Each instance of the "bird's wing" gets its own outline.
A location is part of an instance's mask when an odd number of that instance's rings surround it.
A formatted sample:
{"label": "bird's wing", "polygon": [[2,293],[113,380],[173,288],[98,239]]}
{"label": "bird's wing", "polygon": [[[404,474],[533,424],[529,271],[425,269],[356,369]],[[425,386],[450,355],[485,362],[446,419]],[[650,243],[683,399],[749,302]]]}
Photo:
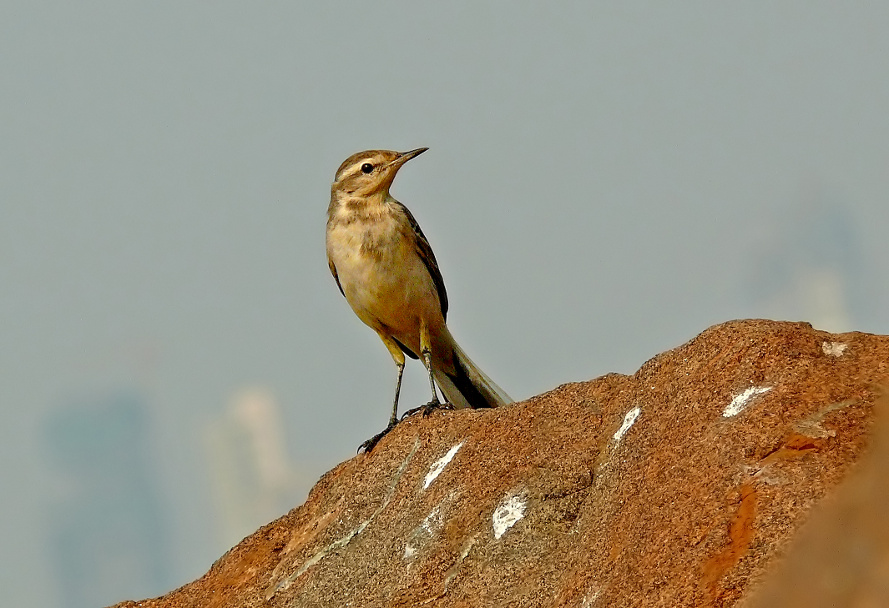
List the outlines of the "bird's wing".
{"label": "bird's wing", "polygon": [[446,319],[448,307],[448,302],[446,290],[443,279],[432,249],[427,239],[423,233],[418,223],[409,210],[400,202],[394,201],[399,209],[405,214],[414,233],[415,237],[416,251],[426,267],[431,277],[436,288],[440,303],[443,316]]}
{"label": "bird's wing", "polygon": [[345,297],[344,292],[339,280],[336,268],[333,261],[328,254],[328,263],[330,271],[334,279],[341,294]]}

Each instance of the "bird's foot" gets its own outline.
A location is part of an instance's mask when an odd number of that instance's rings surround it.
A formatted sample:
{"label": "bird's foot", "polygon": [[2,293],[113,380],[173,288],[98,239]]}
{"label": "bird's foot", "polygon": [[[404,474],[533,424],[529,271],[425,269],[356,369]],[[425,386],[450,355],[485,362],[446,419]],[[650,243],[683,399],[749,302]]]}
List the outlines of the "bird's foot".
{"label": "bird's foot", "polygon": [[363,449],[365,454],[369,454],[379,441],[386,435],[395,428],[397,422],[392,422],[382,431],[360,444],[356,452],[356,453],[360,453]]}
{"label": "bird's foot", "polygon": [[454,408],[452,404],[446,402],[442,403],[436,399],[425,404],[407,411],[402,415],[401,420],[420,412],[424,418],[430,415],[434,410],[453,410]]}

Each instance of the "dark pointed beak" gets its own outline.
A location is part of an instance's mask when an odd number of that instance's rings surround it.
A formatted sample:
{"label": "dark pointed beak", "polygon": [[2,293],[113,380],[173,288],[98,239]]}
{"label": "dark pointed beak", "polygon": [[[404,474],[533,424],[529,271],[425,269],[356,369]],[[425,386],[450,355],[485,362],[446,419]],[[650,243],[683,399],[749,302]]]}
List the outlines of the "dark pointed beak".
{"label": "dark pointed beak", "polygon": [[429,149],[428,147],[424,147],[416,149],[410,151],[399,154],[399,156],[389,163],[390,167],[397,168],[401,166],[408,161],[418,156]]}

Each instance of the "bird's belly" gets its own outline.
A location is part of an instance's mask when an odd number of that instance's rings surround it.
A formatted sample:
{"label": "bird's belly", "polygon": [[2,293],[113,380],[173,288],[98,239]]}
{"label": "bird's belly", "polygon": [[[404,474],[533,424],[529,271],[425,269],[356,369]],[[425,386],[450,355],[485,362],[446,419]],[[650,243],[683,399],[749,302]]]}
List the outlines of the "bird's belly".
{"label": "bird's belly", "polygon": [[430,319],[432,315],[441,314],[437,293],[427,269],[415,252],[392,242],[392,245],[367,251],[360,248],[335,248],[330,253],[337,271],[338,279],[348,302],[358,317],[367,325],[377,330],[392,334],[412,343],[418,341],[419,319]]}

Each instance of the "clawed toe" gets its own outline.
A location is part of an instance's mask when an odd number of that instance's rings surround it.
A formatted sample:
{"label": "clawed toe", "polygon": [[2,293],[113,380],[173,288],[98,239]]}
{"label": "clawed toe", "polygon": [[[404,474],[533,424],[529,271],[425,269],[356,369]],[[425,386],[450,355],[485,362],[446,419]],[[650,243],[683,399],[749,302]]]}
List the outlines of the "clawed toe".
{"label": "clawed toe", "polygon": [[356,452],[359,453],[363,450],[365,454],[369,454],[372,450],[382,438],[395,428],[396,424],[391,424],[382,431],[360,444]]}
{"label": "clawed toe", "polygon": [[430,415],[434,410],[453,410],[454,408],[452,404],[448,403],[442,403],[436,400],[435,401],[431,401],[425,404],[407,411],[402,415],[401,420],[403,420],[419,412],[421,412],[424,418]]}
{"label": "clawed toe", "polygon": [[416,414],[421,413],[424,418],[436,410],[453,410],[454,406],[449,403],[442,403],[436,399],[418,407],[409,410],[404,413],[400,419],[396,420],[394,417],[390,423],[384,430],[365,441],[358,446],[357,453],[364,451],[365,454],[370,453],[381,439],[394,429],[398,422]]}

